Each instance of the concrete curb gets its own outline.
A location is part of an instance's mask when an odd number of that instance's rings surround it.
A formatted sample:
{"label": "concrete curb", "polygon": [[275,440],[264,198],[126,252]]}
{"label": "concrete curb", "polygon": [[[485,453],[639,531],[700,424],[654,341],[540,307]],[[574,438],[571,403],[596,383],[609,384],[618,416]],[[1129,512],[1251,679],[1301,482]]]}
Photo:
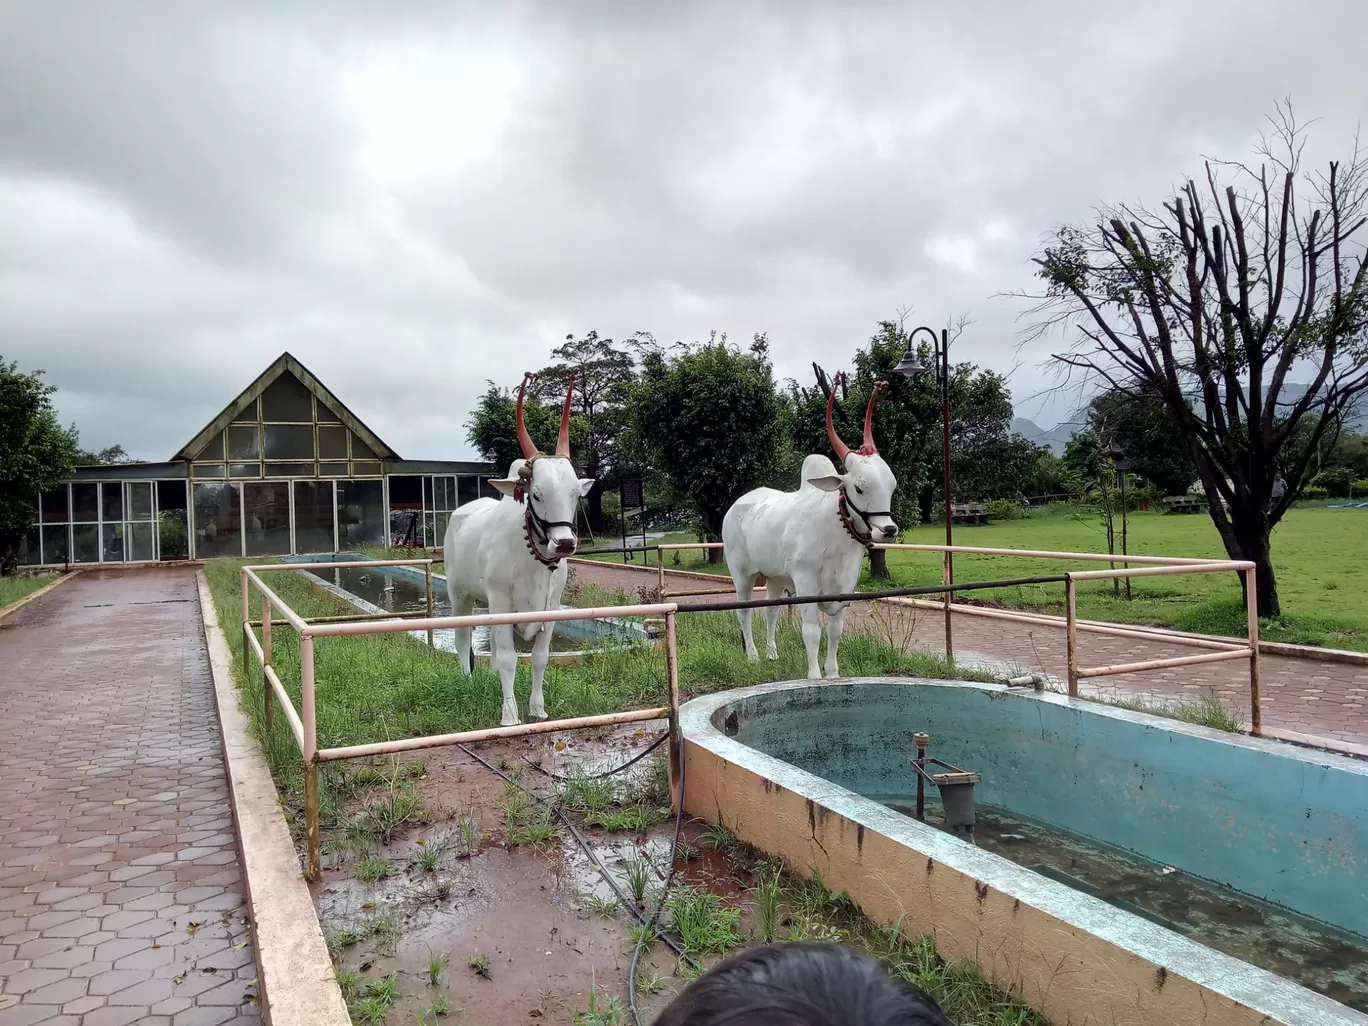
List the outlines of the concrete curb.
{"label": "concrete curb", "polygon": [[203,570],[196,573],[203,624],[215,689],[233,815],[236,822],[245,889],[249,902],[264,1019],[271,1026],[350,1026],[350,1017],[338,986],[327,947],[267,763],[250,730],[250,721],[239,705],[239,693],[233,681],[231,651],[219,624]]}
{"label": "concrete curb", "polygon": [[30,603],[44,596],[63,583],[75,577],[84,571],[81,570],[73,570],[58,577],[46,585],[0,609],[0,620]]}

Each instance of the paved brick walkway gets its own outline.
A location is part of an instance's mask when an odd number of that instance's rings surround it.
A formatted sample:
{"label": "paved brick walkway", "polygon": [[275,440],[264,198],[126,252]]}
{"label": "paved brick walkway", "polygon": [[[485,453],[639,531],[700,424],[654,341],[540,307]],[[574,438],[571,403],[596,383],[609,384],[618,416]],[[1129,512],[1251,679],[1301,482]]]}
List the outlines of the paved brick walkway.
{"label": "paved brick walkway", "polygon": [[189,567],[81,575],[0,622],[0,990],[0,1026],[52,1023],[110,1026],[133,1023],[187,1026],[258,1022],[255,977],[212,686],[200,621],[194,573]]}
{"label": "paved brick walkway", "polygon": [[[1368,746],[1368,668],[1323,661],[1261,655],[1264,725]],[[1066,635],[1062,627],[1025,625],[978,616],[955,614],[952,621],[956,652],[965,659],[981,656],[1061,678],[1067,673]],[[1203,664],[1090,680],[1096,691],[1125,695],[1173,696],[1214,691],[1248,723],[1250,714],[1248,664],[1245,660]],[[1104,666],[1160,658],[1199,654],[1202,650],[1079,632],[1079,659],[1082,666]],[[654,587],[656,576],[620,566],[575,564],[575,579],[636,592],[643,584]],[[943,653],[943,614],[933,610],[917,610],[916,642],[928,651]],[[871,626],[867,609],[847,614],[847,626]],[[672,577],[672,589],[710,587],[702,581]],[[760,617],[754,630],[763,645],[763,621]]]}

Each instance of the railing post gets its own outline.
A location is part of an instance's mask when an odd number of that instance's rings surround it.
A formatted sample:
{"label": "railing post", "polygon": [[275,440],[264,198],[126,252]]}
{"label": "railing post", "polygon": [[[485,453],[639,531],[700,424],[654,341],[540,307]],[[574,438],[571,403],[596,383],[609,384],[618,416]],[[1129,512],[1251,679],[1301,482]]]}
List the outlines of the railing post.
{"label": "railing post", "polygon": [[[952,619],[952,592],[948,590],[943,593],[945,641],[945,657],[950,669],[954,670],[954,657]],[[953,584],[953,570],[951,553],[947,551],[944,555],[943,582],[947,587]],[[947,504],[947,514],[949,508]]]}
{"label": "railing post", "polygon": [[261,602],[262,614],[263,683],[264,717],[268,732],[273,727],[274,711],[274,691],[266,677],[266,667],[273,666],[273,653],[272,626],[273,610],[269,599],[263,593]]}
{"label": "railing post", "polygon": [[1066,595],[1067,664],[1067,675],[1068,693],[1070,697],[1077,698],[1079,693],[1077,638],[1076,583],[1070,573],[1065,581]]}
{"label": "railing post", "polygon": [[250,663],[252,651],[247,635],[251,632],[250,617],[249,581],[245,567],[240,572],[240,590],[243,652],[243,683],[245,687],[250,674]]}
{"label": "railing post", "polygon": [[1251,734],[1257,737],[1262,734],[1261,686],[1260,672],[1258,607],[1257,600],[1257,568],[1251,568],[1245,571],[1245,584],[1250,655]]}
{"label": "railing post", "polygon": [[667,688],[667,705],[669,710],[668,759],[669,784],[674,808],[678,810],[685,798],[679,787],[681,762],[683,757],[682,734],[680,725],[676,619],[676,614],[673,610],[665,613]]}
{"label": "railing post", "polygon": [[[430,559],[425,566],[426,588],[426,613],[428,618],[432,618],[434,614],[434,599],[432,573],[432,564]],[[434,631],[430,629],[427,632],[427,642],[430,648],[434,648]]]}
{"label": "railing post", "polygon": [[659,596],[663,598],[665,587],[665,575],[663,549],[658,546],[656,550],[658,567],[658,590]]}
{"label": "railing post", "polygon": [[305,800],[307,847],[307,859],[306,878],[311,881],[318,880],[321,871],[317,765],[317,746],[315,692],[314,638],[305,632],[300,639],[301,693],[303,738],[303,758],[305,774]]}

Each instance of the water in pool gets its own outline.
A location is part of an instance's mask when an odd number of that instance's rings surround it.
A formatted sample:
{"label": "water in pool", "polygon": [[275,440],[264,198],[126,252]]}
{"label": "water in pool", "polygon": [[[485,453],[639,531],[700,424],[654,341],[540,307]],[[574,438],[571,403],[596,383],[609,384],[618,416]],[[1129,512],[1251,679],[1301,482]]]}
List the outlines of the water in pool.
{"label": "water in pool", "polygon": [[[1197,942],[1271,971],[1360,1011],[1368,1012],[1368,942],[1271,904],[1112,847],[995,808],[978,805],[974,841],[985,850],[1180,933]],[[870,796],[896,811],[914,818],[915,796]],[[941,807],[933,792],[927,796],[926,821],[932,826],[943,826]],[[1362,900],[1361,896],[1346,896],[1346,900]]]}
{"label": "water in pool", "polygon": [[[423,581],[364,568],[328,570],[325,565],[308,568],[305,572],[340,588],[372,605],[391,612],[426,610],[426,590]],[[629,642],[610,629],[602,630],[602,637],[589,640],[569,635],[563,625],[557,625],[551,643],[551,653],[572,653],[608,647]],[[434,616],[451,616],[451,608],[444,588],[440,581],[434,583]],[[472,643],[475,656],[488,656],[490,649],[488,628],[475,628]],[[454,632],[450,630],[434,631],[434,645],[446,651],[455,651]],[[521,652],[530,652],[533,644],[515,634],[515,647]],[[610,625],[602,621],[590,621],[607,629]],[[476,608],[476,614],[487,610]]]}

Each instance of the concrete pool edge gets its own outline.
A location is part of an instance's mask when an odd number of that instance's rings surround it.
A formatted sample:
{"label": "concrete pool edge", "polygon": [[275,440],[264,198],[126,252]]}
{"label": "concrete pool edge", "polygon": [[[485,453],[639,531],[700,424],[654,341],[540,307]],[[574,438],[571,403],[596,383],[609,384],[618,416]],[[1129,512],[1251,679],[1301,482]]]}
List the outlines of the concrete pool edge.
{"label": "concrete pool edge", "polygon": [[910,932],[933,932],[946,956],[979,960],[987,975],[1058,1023],[1131,1023],[1146,1026],[1198,1020],[1235,1024],[1276,1023],[1339,1026],[1368,1024],[1368,1017],[1270,972],[1218,952],[897,813],[865,797],[728,737],[711,722],[719,710],[761,695],[817,687],[870,685],[970,688],[1018,700],[1045,702],[1312,763],[1363,766],[1342,758],[1047,693],[1021,693],[998,685],[899,678],[853,678],[819,685],[803,680],[739,689],[695,699],[680,709],[687,764],[685,810],[703,819],[723,819],[744,840],[784,857],[798,869],[819,868],[827,885],[845,891],[875,920],[888,924],[902,919]]}

